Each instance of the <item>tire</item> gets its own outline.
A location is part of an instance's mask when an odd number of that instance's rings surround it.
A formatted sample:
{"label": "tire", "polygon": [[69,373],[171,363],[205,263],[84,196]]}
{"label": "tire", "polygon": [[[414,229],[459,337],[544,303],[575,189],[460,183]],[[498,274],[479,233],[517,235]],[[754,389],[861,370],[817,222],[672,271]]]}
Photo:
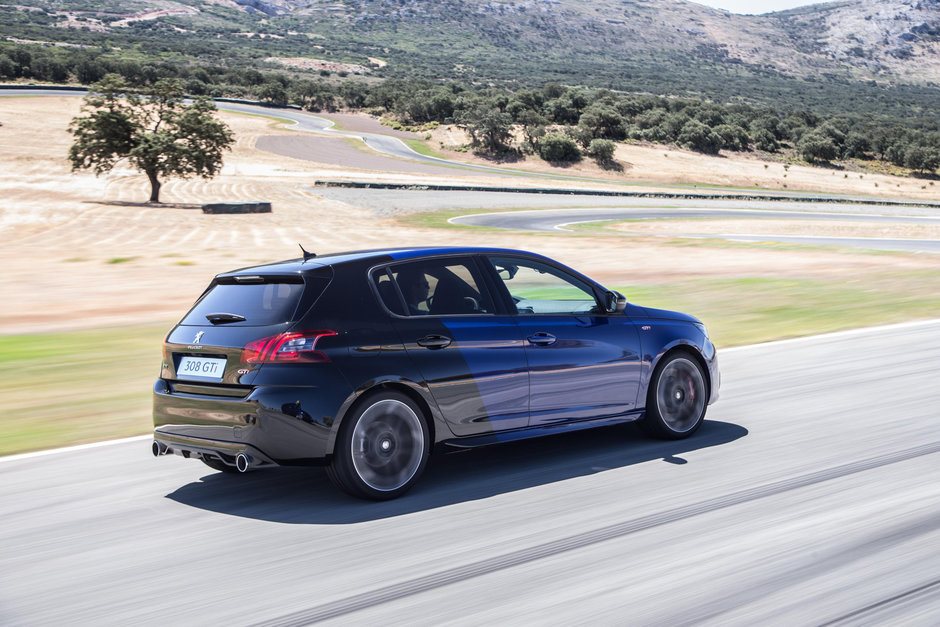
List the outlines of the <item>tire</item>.
{"label": "tire", "polygon": [[230,466],[215,458],[200,457],[202,462],[214,470],[236,475],[238,472],[237,468],[233,466]]}
{"label": "tire", "polygon": [[335,486],[355,497],[373,500],[390,500],[402,495],[414,485],[426,466],[430,451],[429,432],[424,414],[412,400],[402,393],[391,391],[383,391],[368,396],[343,420],[330,464],[327,468],[328,475]]}
{"label": "tire", "polygon": [[706,413],[708,389],[702,369],[692,356],[682,352],[677,352],[667,356],[656,368],[647,395],[646,416],[638,423],[648,435],[663,439],[676,440],[690,437],[700,426]]}

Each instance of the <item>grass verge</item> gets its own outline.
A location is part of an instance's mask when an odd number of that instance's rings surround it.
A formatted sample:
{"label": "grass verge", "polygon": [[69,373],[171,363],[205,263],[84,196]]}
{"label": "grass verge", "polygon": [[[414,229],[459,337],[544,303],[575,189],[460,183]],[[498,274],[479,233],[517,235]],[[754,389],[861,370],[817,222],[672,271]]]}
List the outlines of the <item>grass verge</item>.
{"label": "grass verge", "polygon": [[712,339],[720,348],[912,320],[940,317],[940,274],[928,271],[879,273],[846,281],[791,278],[708,279],[649,286],[616,286],[630,302],[645,306],[687,312],[703,320],[709,329]]}
{"label": "grass verge", "polygon": [[156,326],[112,328],[60,333],[0,336],[0,399],[4,408],[0,423],[0,455],[104,440],[147,433],[151,427],[150,406],[152,384],[159,373],[162,340],[172,324]]}
{"label": "grass verge", "polygon": [[[0,402],[5,409],[0,421],[0,455],[10,454],[148,433],[151,428],[151,388],[159,370],[161,341],[171,324],[157,326],[131,327],[35,335],[0,336]],[[646,306],[684,311],[701,318],[708,326],[713,340],[720,348],[881,324],[940,316],[940,274],[933,271],[877,273],[848,281],[775,278],[710,279],[669,283],[652,286],[628,285],[616,287],[632,302]]]}
{"label": "grass verge", "polygon": [[[466,215],[475,215],[489,213],[502,213],[541,210],[545,207],[532,206],[528,207],[513,207],[496,209],[476,208],[453,209],[426,211],[402,214],[395,218],[401,225],[416,227],[457,229],[472,229],[480,231],[487,231],[506,232],[504,228],[478,226],[452,223],[448,221],[454,217]],[[576,205],[564,207],[553,207],[550,209],[578,209]],[[539,232],[526,232],[526,235],[536,234]],[[598,233],[590,233],[594,236]]]}
{"label": "grass verge", "polygon": [[425,141],[417,139],[403,139],[403,142],[411,149],[420,154],[436,158],[446,159],[445,156],[431,148]]}

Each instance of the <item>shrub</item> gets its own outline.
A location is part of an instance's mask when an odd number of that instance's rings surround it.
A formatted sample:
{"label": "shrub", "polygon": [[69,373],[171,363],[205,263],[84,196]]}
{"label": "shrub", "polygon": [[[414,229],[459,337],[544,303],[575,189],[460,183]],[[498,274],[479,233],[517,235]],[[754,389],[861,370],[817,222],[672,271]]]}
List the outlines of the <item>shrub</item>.
{"label": "shrub", "polygon": [[602,164],[612,162],[615,149],[615,142],[605,139],[593,139],[590,143],[587,149],[586,153],[598,162]]}
{"label": "shrub", "polygon": [[723,141],[721,137],[705,124],[697,120],[693,119],[688,121],[683,127],[677,139],[679,144],[690,149],[707,154],[717,154],[722,146]]}
{"label": "shrub", "polygon": [[756,131],[753,136],[756,148],[763,151],[770,152],[776,152],[779,147],[777,140],[771,132],[763,128]]}
{"label": "shrub", "polygon": [[815,131],[802,136],[797,145],[798,150],[805,160],[811,163],[820,162],[826,162],[836,158],[839,154],[835,142],[829,137]]}
{"label": "shrub", "polygon": [[539,155],[543,160],[551,162],[572,162],[580,160],[581,156],[581,152],[576,143],[572,138],[562,133],[547,133],[539,142]]}

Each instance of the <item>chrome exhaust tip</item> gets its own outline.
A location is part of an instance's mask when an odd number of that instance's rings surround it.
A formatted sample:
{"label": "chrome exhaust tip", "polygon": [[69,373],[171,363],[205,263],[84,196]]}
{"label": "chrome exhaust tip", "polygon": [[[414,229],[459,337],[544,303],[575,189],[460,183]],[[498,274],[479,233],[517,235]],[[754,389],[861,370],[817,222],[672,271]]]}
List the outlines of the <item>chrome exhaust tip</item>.
{"label": "chrome exhaust tip", "polygon": [[244,473],[250,470],[253,464],[253,459],[248,455],[244,453],[240,453],[236,456],[235,461],[236,468],[240,473]]}
{"label": "chrome exhaust tip", "polygon": [[155,457],[158,457],[167,454],[168,450],[167,446],[157,441],[153,441],[152,446],[152,452]]}

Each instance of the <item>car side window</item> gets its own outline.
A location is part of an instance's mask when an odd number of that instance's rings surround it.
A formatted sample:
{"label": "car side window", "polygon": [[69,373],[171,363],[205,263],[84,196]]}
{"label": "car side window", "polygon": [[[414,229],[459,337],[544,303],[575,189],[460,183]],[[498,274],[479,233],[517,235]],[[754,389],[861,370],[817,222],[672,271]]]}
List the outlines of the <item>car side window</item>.
{"label": "car side window", "polygon": [[494,312],[493,306],[488,294],[481,288],[482,282],[472,259],[441,259],[418,261],[394,265],[389,268],[404,298],[407,309],[406,315],[440,315],[481,314]]}
{"label": "car side window", "polygon": [[372,272],[372,280],[380,298],[387,309],[392,312],[399,315],[405,315],[401,299],[391,276],[386,268],[380,268]]}
{"label": "car side window", "polygon": [[600,311],[593,292],[589,286],[575,277],[553,267],[536,261],[509,257],[488,257],[489,261],[510,295],[518,313],[523,314],[585,314],[596,313]]}

